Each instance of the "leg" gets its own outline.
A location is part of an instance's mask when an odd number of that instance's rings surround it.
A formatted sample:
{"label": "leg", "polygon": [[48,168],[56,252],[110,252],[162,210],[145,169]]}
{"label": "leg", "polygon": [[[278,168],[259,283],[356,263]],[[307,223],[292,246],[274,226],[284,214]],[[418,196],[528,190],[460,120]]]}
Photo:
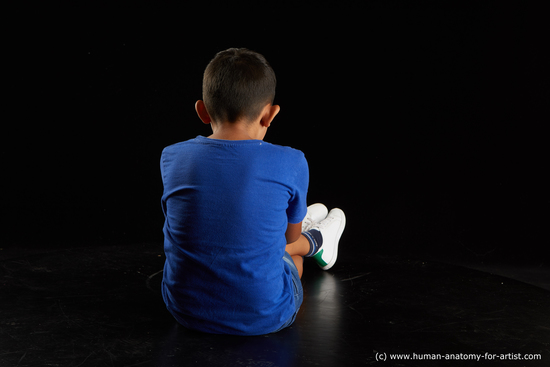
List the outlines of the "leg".
{"label": "leg", "polygon": [[303,257],[298,255],[293,255],[295,256],[291,256],[298,271],[299,276],[301,280],[301,278],[303,274]]}
{"label": "leg", "polygon": [[292,256],[296,255],[303,256],[307,255],[310,249],[310,244],[306,237],[304,235],[300,235],[300,236],[297,241],[287,244],[286,248],[286,252],[287,252]]}
{"label": "leg", "polygon": [[299,276],[301,279],[303,272],[303,256],[309,252],[310,246],[309,242],[305,236],[301,235],[297,241],[296,241],[287,245],[286,250],[291,256],[298,271]]}

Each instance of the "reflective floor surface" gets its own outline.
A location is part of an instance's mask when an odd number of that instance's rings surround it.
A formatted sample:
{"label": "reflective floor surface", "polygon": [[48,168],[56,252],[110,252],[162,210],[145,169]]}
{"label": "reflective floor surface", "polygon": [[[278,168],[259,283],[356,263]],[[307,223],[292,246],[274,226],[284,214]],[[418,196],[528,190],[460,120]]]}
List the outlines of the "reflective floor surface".
{"label": "reflective floor surface", "polygon": [[134,246],[119,246],[1,252],[0,325],[0,366],[338,366],[390,365],[395,366],[434,366],[441,365],[464,366],[547,366],[550,361],[550,291],[524,282],[464,267],[429,261],[420,261],[403,258],[344,258],[331,271],[323,272],[310,262],[306,262],[304,276],[304,302],[294,326],[276,334],[254,337],[239,337],[202,334],[178,326],[165,309],[160,294],[161,271],[164,260],[162,247],[157,244],[142,244]]}

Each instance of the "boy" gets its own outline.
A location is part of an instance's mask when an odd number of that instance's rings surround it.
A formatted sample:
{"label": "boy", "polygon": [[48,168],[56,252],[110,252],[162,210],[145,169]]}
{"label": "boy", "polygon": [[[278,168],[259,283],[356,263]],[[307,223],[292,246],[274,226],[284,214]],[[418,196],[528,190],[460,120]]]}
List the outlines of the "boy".
{"label": "boy", "polygon": [[303,257],[313,257],[324,270],[332,267],[337,257],[338,242],[345,226],[345,216],[339,208],[329,212],[322,203],[306,207],[306,197],[309,179],[307,163],[302,151],[263,142],[267,129],[281,108],[273,103],[276,81],[275,74],[263,56],[245,49],[228,49],[217,54],[205,70],[203,81],[203,99],[196,102],[195,108],[200,119],[211,126],[213,134],[208,137],[202,136],[166,147],[161,155],[161,171],[164,188],[162,206],[165,217],[164,231],[166,259],[163,276],[162,292],[167,308],[179,323],[191,329],[217,334],[260,335],[275,332],[292,324],[303,299],[301,277],[303,270]]}

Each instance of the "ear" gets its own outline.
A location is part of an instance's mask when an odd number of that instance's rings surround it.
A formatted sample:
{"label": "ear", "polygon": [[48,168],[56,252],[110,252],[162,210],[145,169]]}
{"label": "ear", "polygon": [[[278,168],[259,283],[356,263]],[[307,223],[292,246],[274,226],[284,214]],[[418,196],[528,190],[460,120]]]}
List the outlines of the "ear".
{"label": "ear", "polygon": [[260,122],[262,126],[267,127],[269,127],[272,121],[275,117],[280,111],[280,106],[278,105],[274,105],[268,104],[264,109]]}
{"label": "ear", "polygon": [[205,125],[206,124],[210,124],[212,120],[211,119],[207,111],[204,103],[202,100],[198,100],[195,105],[195,109],[199,117]]}

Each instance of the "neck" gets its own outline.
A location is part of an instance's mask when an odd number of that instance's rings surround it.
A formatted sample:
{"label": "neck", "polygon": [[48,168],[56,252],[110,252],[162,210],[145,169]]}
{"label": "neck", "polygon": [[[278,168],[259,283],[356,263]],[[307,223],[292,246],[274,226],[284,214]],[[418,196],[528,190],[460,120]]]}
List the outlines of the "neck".
{"label": "neck", "polygon": [[258,131],[254,129],[254,125],[244,122],[240,122],[230,123],[224,122],[226,123],[217,123],[211,124],[213,132],[214,133],[208,137],[212,139],[231,140],[263,140]]}

